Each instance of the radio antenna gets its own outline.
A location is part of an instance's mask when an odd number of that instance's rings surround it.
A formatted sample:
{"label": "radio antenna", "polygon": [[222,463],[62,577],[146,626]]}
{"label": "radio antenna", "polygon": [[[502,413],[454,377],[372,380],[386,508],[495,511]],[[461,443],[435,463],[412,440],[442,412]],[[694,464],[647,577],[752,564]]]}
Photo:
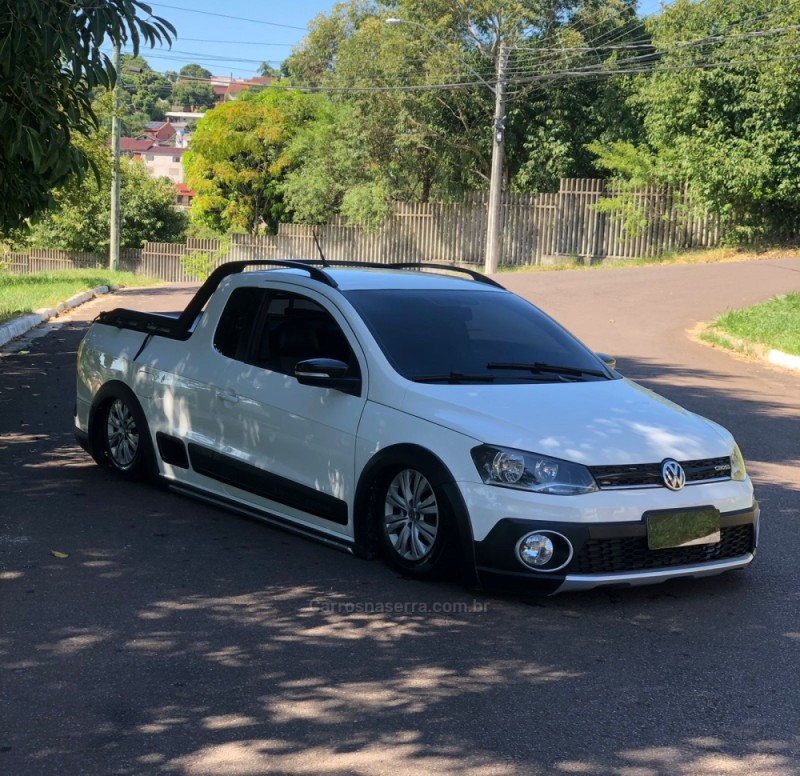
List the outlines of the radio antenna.
{"label": "radio antenna", "polygon": [[319,254],[321,259],[322,265],[324,267],[328,267],[329,264],[324,254],[317,236],[316,230],[312,230],[312,234]]}

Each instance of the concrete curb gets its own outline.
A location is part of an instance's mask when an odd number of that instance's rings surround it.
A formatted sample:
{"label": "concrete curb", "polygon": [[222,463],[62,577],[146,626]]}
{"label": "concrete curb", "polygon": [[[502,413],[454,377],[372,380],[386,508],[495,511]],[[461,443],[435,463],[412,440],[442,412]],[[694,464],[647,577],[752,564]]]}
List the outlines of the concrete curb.
{"label": "concrete curb", "polygon": [[771,350],[767,353],[766,357],[769,362],[782,367],[785,368],[796,371],[800,371],[800,356],[790,355],[777,350]]}
{"label": "concrete curb", "polygon": [[749,357],[764,361],[776,366],[796,372],[800,372],[800,356],[788,354],[778,350],[770,349],[757,343],[724,334],[724,337],[732,347],[727,347],[723,345],[706,341],[701,336],[702,332],[712,330],[711,324],[700,323],[688,332],[689,337],[698,343],[742,357]]}
{"label": "concrete curb", "polygon": [[105,294],[118,289],[115,285],[108,286],[104,285],[75,295],[53,308],[44,308],[37,310],[33,313],[13,319],[0,325],[0,348],[12,340],[25,334],[32,329],[68,310],[72,309],[93,299],[99,295]]}

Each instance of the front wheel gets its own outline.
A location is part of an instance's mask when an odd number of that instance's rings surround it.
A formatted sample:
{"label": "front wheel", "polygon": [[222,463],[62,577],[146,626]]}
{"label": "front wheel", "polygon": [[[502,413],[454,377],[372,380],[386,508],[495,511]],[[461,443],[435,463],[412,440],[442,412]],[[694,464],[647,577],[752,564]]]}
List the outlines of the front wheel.
{"label": "front wheel", "polygon": [[439,578],[451,570],[455,539],[452,516],[446,499],[435,479],[417,468],[405,467],[395,470],[381,480],[377,489],[375,504],[375,518],[377,522],[378,533],[386,559],[391,565],[407,575],[419,578]]}

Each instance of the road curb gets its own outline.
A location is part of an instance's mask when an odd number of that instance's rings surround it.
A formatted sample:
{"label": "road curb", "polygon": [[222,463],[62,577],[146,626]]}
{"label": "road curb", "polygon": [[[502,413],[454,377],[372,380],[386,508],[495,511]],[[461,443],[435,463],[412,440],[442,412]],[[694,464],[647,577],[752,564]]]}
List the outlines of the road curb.
{"label": "road curb", "polygon": [[108,286],[104,285],[74,295],[54,308],[43,308],[35,311],[31,314],[15,318],[0,325],[0,347],[25,334],[32,329],[68,310],[72,309],[92,300],[97,296],[117,290],[120,286],[112,285]]}
{"label": "road curb", "polygon": [[771,350],[767,353],[766,357],[768,361],[774,364],[791,370],[800,372],[800,356],[791,355],[777,350]]}
{"label": "road curb", "polygon": [[702,337],[703,332],[714,331],[711,324],[701,323],[688,331],[689,337],[695,341],[707,346],[735,355],[754,358],[794,372],[800,372],[800,356],[792,355],[775,349],[771,349],[754,342],[726,334],[718,335],[728,343],[730,348],[719,342],[710,342]]}

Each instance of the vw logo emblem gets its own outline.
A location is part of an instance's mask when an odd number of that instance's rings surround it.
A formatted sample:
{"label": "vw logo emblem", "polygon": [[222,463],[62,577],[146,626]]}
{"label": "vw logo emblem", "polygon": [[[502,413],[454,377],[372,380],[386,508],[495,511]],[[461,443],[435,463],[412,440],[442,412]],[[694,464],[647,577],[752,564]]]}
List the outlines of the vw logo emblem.
{"label": "vw logo emblem", "polygon": [[677,461],[670,459],[666,459],[662,464],[662,478],[666,487],[674,491],[677,491],[683,488],[685,484],[685,474],[683,469]]}

